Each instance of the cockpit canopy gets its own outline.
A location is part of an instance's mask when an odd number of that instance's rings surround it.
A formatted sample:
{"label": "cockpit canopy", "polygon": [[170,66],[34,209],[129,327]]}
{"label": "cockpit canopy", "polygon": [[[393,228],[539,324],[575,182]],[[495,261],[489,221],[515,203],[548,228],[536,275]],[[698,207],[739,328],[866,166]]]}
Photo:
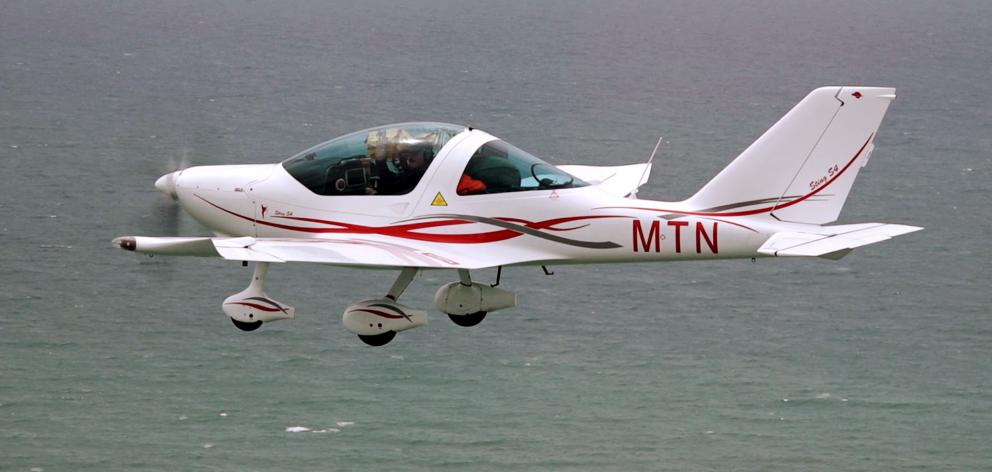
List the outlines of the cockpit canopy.
{"label": "cockpit canopy", "polygon": [[400,195],[408,193],[417,185],[435,156],[450,138],[467,129],[463,126],[440,123],[419,122],[390,125],[363,130],[330,140],[306,150],[284,161],[283,166],[295,179],[315,193],[321,195]]}
{"label": "cockpit canopy", "polygon": [[[288,159],[282,163],[287,172],[308,189],[319,195],[403,195],[412,191],[418,184],[437,154],[451,138],[468,129],[463,126],[441,123],[417,122],[389,125],[367,129],[336,138],[308,149]],[[500,140],[492,140],[480,146],[468,160],[459,181],[450,184],[461,196],[581,187],[588,184],[528,153]]]}

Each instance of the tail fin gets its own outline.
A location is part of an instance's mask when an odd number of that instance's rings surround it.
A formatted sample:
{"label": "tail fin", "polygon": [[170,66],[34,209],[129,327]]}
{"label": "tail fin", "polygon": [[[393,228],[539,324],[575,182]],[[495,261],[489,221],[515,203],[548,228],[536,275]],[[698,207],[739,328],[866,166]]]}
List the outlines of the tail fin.
{"label": "tail fin", "polygon": [[866,164],[873,149],[872,141],[889,104],[895,97],[895,89],[867,87],[824,87],[813,91],[692,197],[686,202],[701,212],[717,212],[725,216],[736,216],[768,214],[782,221],[813,224],[829,223],[837,219],[860,168]]}

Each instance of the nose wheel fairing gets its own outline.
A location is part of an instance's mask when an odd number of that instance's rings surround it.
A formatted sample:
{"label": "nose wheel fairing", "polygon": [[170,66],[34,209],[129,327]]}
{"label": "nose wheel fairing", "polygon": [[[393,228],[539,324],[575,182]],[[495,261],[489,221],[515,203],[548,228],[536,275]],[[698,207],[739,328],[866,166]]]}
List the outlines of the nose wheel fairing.
{"label": "nose wheel fairing", "polygon": [[460,269],[458,272],[460,280],[443,286],[436,292],[434,300],[437,308],[448,315],[456,325],[468,327],[478,325],[489,312],[510,308],[516,306],[516,297],[514,293],[492,286],[482,284],[472,281],[469,271]]}

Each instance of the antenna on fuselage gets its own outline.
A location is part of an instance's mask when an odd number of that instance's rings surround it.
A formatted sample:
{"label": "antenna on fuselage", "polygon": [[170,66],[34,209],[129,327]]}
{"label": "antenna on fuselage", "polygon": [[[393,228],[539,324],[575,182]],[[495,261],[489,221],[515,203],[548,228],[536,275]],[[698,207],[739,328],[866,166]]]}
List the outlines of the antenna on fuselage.
{"label": "antenna on fuselage", "polygon": [[663,136],[660,136],[647,162],[643,172],[638,182],[638,185],[628,196],[629,199],[637,199],[637,195],[640,185],[644,182],[645,178],[651,167],[651,164],[654,158],[658,151],[663,140]]}

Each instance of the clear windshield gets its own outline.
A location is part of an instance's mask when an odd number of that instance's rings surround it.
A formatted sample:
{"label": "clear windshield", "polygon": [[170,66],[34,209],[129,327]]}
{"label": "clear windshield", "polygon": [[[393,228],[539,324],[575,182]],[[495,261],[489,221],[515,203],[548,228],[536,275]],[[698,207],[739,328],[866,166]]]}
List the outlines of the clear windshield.
{"label": "clear windshield", "polygon": [[450,138],[466,129],[462,126],[439,123],[404,123],[373,128],[349,134],[323,143],[300,153],[283,162],[284,168],[298,181],[316,194],[323,195],[400,195],[408,193],[416,186],[437,153]]}

